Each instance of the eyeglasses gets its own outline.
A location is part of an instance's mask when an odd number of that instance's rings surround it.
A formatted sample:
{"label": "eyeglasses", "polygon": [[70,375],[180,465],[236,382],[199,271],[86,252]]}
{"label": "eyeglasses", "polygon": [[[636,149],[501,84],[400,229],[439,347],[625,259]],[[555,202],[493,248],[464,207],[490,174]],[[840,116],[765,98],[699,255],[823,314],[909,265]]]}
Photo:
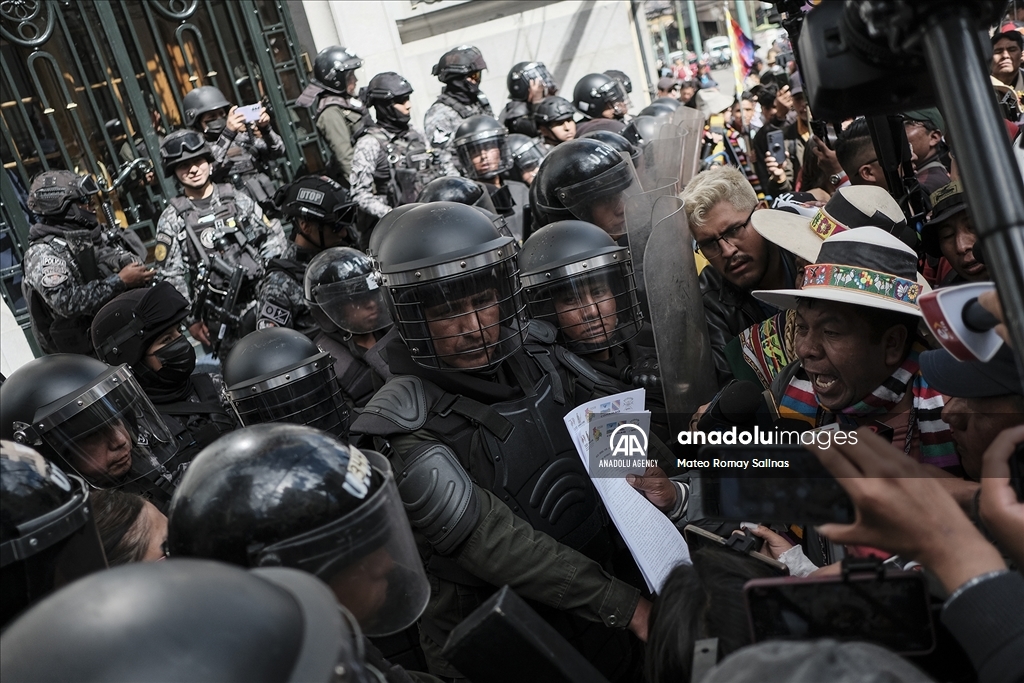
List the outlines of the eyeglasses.
{"label": "eyeglasses", "polygon": [[725,241],[735,248],[734,242],[745,230],[750,223],[753,213],[757,207],[754,208],[743,223],[732,226],[716,237],[705,240],[696,244],[696,251],[702,254],[709,259],[716,258],[722,254],[722,248],[720,242]]}

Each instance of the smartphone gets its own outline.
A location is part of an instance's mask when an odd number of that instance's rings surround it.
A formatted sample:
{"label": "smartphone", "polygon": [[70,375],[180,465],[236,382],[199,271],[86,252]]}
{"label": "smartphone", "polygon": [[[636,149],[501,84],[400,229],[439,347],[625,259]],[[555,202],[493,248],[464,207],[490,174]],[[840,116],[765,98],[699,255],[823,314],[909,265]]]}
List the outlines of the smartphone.
{"label": "smartphone", "polygon": [[258,102],[254,104],[241,106],[237,107],[236,112],[244,115],[246,123],[254,123],[259,120],[263,107],[262,103]]}
{"label": "smartphone", "polygon": [[[688,525],[684,528],[683,535],[689,549],[691,556],[701,547],[713,547],[719,549],[726,547],[727,539],[723,537],[693,525]],[[768,567],[779,576],[789,576],[789,571],[785,564],[753,550],[742,554],[758,562],[762,565]]]}
{"label": "smartphone", "polygon": [[767,136],[768,146],[768,153],[773,156],[781,168],[785,161],[784,138],[783,130],[774,130],[768,132]]}
{"label": "smartphone", "polygon": [[846,576],[753,579],[744,586],[744,594],[752,640],[756,642],[772,639],[795,639],[802,640],[822,638],[872,642],[902,654],[926,654],[935,648],[935,631],[931,616],[930,603],[925,577],[922,573],[895,571],[881,577],[875,572],[850,574]]}
{"label": "smartphone", "polygon": [[689,504],[694,511],[693,519],[705,518],[732,521],[820,524],[832,522],[851,523],[855,520],[855,508],[847,493],[814,455],[800,446],[703,446],[698,453],[698,458],[708,465],[691,478],[691,500]]}

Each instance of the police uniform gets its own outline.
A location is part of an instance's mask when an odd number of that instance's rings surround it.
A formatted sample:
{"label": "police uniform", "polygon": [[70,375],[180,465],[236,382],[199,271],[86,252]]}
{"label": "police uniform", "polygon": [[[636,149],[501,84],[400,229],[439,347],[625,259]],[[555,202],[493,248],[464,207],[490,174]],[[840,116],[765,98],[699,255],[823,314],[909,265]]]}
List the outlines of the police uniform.
{"label": "police uniform", "polygon": [[304,249],[291,242],[281,257],[272,259],[268,262],[265,275],[257,287],[257,330],[272,326],[293,328],[312,338],[319,330],[318,324],[311,315],[305,297],[302,282],[306,267],[310,261],[320,251],[313,249]]}
{"label": "police uniform", "polygon": [[433,179],[442,175],[457,175],[457,171],[450,166],[445,174],[435,163],[434,156],[428,149],[426,142],[420,133],[411,128],[400,134],[392,134],[381,127],[373,126],[357,139],[353,153],[350,180],[352,196],[362,211],[378,219],[398,206],[416,201],[422,188]]}
{"label": "police uniform", "polygon": [[[483,93],[477,94],[477,101],[471,104],[466,104],[443,92],[426,112],[424,119],[424,130],[431,147],[438,151],[440,164],[446,175],[456,175],[457,171],[449,147],[457,129],[465,119],[475,115],[494,116],[489,102]],[[456,169],[456,173],[452,173],[451,169]]]}
{"label": "police uniform", "polygon": [[[263,259],[276,257],[286,249],[287,242],[279,222],[266,217],[258,205],[246,193],[238,192],[230,185],[214,185],[212,195],[201,200],[191,200],[183,196],[173,198],[158,220],[157,243],[154,253],[157,267],[184,297],[194,303],[198,292],[194,289],[200,269],[206,259],[216,256],[233,268],[240,266],[245,269],[245,283],[240,294],[238,314],[242,315],[255,306],[255,285],[264,273]],[[207,275],[219,288],[227,286],[228,276],[216,273],[211,267]],[[233,330],[224,342],[228,349],[241,334],[242,330]],[[217,334],[211,327],[210,334]]]}
{"label": "police uniform", "polygon": [[93,351],[88,339],[88,329],[92,317],[102,306],[128,288],[116,273],[121,267],[136,260],[133,255],[117,247],[96,247],[93,238],[86,235],[70,236],[67,231],[85,231],[81,225],[56,226],[36,223],[29,232],[30,245],[24,256],[22,290],[28,304],[33,334],[43,353],[69,352],[92,355]]}
{"label": "police uniform", "polygon": [[260,130],[261,136],[257,136],[248,127],[243,131],[233,131],[226,127],[211,145],[214,161],[211,177],[215,183],[231,182],[238,190],[243,188],[263,207],[271,206],[276,187],[264,170],[271,160],[283,157],[286,151],[283,139],[268,125]]}
{"label": "police uniform", "polygon": [[316,110],[316,126],[318,131],[328,144],[332,154],[328,175],[343,185],[347,184],[352,171],[353,155],[353,140],[368,123],[368,114],[362,102],[356,98],[333,95],[322,95],[319,99]]}

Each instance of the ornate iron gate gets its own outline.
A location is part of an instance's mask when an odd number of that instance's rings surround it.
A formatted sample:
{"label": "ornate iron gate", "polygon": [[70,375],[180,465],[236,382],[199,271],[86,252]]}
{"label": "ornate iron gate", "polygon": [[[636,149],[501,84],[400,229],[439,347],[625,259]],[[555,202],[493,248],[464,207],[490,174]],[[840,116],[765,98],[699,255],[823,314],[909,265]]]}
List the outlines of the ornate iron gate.
{"label": "ornate iron gate", "polygon": [[[287,153],[274,170],[279,180],[289,180],[304,168],[314,172],[323,168],[322,154],[309,111],[290,108],[307,83],[307,60],[302,63],[287,5],[279,0],[77,0],[0,0],[0,155],[4,169],[0,185],[0,290],[23,326],[27,326],[27,308],[21,293],[21,259],[32,220],[25,206],[26,191],[34,175],[48,169],[69,169],[108,177],[122,162],[141,156],[159,161],[159,135],[181,126],[180,106],[183,95],[199,85],[214,85],[236,104],[250,104],[262,99],[271,112],[273,125],[285,141]],[[164,176],[157,162],[154,179],[135,178],[121,191],[115,206],[120,220],[150,245],[160,212],[176,191],[172,177]]]}

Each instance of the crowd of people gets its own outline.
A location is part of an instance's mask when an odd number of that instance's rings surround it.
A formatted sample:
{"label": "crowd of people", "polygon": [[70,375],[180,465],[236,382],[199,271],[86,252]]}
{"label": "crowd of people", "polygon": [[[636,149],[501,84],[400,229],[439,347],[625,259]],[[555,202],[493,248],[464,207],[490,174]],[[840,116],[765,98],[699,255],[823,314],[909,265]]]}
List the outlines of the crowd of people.
{"label": "crowd of people", "polygon": [[[268,170],[285,146],[265,108],[239,108],[213,86],[196,87],[182,99],[181,129],[161,133],[161,169],[181,187],[160,216],[149,262],[109,237],[91,206],[96,182],[69,170],[46,170],[32,181],[27,206],[35,214],[23,266],[32,333],[43,355],[18,368],[0,387],[3,679],[467,681],[462,669],[531,670],[520,660],[478,662],[451,642],[465,636],[467,619],[503,586],[509,586],[609,682],[868,680],[1007,682],[1024,680],[1024,502],[1010,475],[1024,448],[1024,380],[1008,340],[990,361],[960,361],[937,344],[922,319],[920,297],[930,290],[991,280],[940,110],[903,111],[902,143],[925,201],[923,215],[911,212],[863,117],[816,128],[796,63],[772,64],[733,98],[722,94],[707,74],[661,77],[653,103],[630,116],[632,83],[621,70],[587,74],[566,98],[543,62],[519,62],[507,74],[509,102],[496,116],[480,86],[483,51],[466,45],[445,52],[432,70],[443,88],[418,129],[411,124],[411,82],[393,71],[377,74],[358,90],[359,56],[334,45],[316,55],[312,79],[295,106],[310,108],[331,156],[327,169],[277,187]],[[789,429],[846,431],[860,438],[811,451],[851,498],[856,518],[819,525],[754,518],[741,523],[703,516],[694,499],[701,473],[682,467],[668,406],[675,386],[658,357],[675,344],[706,348],[714,398],[685,417],[694,432],[755,423],[722,408],[726,395],[753,397]],[[626,480],[692,541],[695,528],[722,543],[697,546],[654,593],[608,514],[562,418],[577,405],[644,387],[656,466]],[[866,567],[884,583],[909,570],[928,573],[932,646],[928,652],[887,650],[865,629],[785,640],[755,638],[744,597],[754,579],[839,584]],[[699,292],[651,291],[640,238],[655,229],[652,208],[660,197],[673,197],[686,221],[678,236]],[[1006,24],[993,31],[991,76],[1012,146],[1021,151],[1022,29]],[[699,300],[704,323],[676,338],[650,321],[654,298],[683,299]],[[994,289],[978,301],[998,321],[1003,314]]]}

